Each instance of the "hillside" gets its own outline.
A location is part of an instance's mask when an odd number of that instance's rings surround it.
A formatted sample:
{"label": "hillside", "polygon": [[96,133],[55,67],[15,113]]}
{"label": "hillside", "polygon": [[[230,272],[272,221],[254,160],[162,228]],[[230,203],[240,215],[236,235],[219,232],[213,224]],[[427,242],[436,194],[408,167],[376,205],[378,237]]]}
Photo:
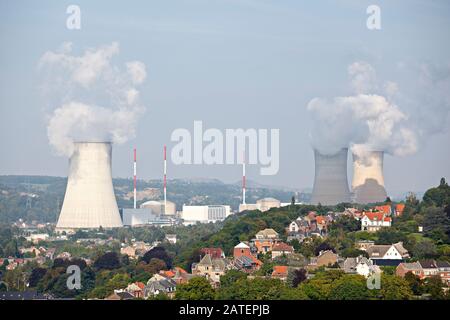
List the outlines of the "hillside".
{"label": "hillside", "polygon": [[[64,198],[67,178],[43,176],[0,176],[0,221],[9,223],[20,218],[27,220],[34,220],[42,222],[55,222]],[[195,179],[191,180],[183,179],[168,180],[168,199],[176,204],[177,210],[181,210],[183,204],[199,205],[204,204],[230,204],[235,211],[241,201],[241,190],[239,185],[227,184],[215,179]],[[138,180],[138,205],[148,200],[162,199],[162,180]],[[289,203],[294,192],[285,190],[271,189],[264,187],[247,188],[247,202],[254,202],[258,199],[270,196]],[[132,188],[133,184],[131,179],[117,178],[113,180],[116,197],[119,207],[131,207],[133,202],[132,195]]]}

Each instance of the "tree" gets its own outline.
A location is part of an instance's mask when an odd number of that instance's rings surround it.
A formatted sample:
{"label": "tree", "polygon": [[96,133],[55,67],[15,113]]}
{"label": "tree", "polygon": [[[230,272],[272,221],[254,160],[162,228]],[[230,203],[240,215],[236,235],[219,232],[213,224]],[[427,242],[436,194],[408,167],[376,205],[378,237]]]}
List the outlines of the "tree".
{"label": "tree", "polygon": [[445,206],[450,204],[450,187],[447,183],[444,178],[441,178],[440,183],[438,187],[428,189],[425,193],[423,197],[423,203],[427,206],[445,207]]}
{"label": "tree", "polygon": [[330,245],[330,244],[326,242],[322,242],[319,246],[316,247],[315,252],[314,252],[317,257],[319,255],[321,251],[325,251],[330,250],[336,253],[336,252],[335,248]]}
{"label": "tree", "polygon": [[238,281],[247,278],[247,274],[241,271],[235,270],[230,270],[220,277],[220,281],[221,287],[222,288],[230,287],[231,286]]}
{"label": "tree", "polygon": [[406,273],[404,277],[405,281],[407,281],[414,295],[421,295],[423,292],[423,284],[420,278],[416,275],[409,271],[409,272]]}
{"label": "tree", "polygon": [[430,295],[430,298],[436,300],[444,299],[445,296],[444,291],[444,285],[440,277],[441,276],[435,275],[437,276],[432,276],[426,279],[425,281],[424,288],[424,292]]}
{"label": "tree", "polygon": [[164,261],[167,267],[167,268],[171,269],[172,267],[172,259],[168,254],[165,249],[166,248],[161,247],[157,247],[153,248],[147,252],[146,252],[142,258],[142,261],[144,261],[148,263],[152,260],[150,259],[156,258]]}
{"label": "tree", "polygon": [[44,277],[47,272],[48,271],[44,268],[39,268],[41,267],[33,269],[28,280],[30,288],[31,287],[36,287],[39,281]]}
{"label": "tree", "polygon": [[379,291],[379,295],[381,299],[388,300],[407,300],[412,298],[413,294],[412,290],[410,289],[409,284],[405,279],[398,277],[394,275],[388,275],[382,274],[380,283],[381,287]]}
{"label": "tree", "polygon": [[307,275],[306,277],[307,272],[306,270],[302,268],[303,269],[296,269],[291,272],[289,272],[288,276],[288,280],[290,283],[292,287],[296,288],[303,282],[307,279]]}
{"label": "tree", "polygon": [[399,242],[406,242],[406,236],[402,233],[398,231],[393,228],[389,228],[386,227],[382,228],[376,232],[376,237],[377,235],[378,239],[375,244],[391,244]]}
{"label": "tree", "polygon": [[214,290],[207,279],[203,277],[193,277],[188,283],[184,284],[180,284],[177,288],[175,298],[179,300],[210,300],[214,299],[215,295],[215,291]]}
{"label": "tree", "polygon": [[120,267],[120,261],[117,253],[115,252],[107,252],[96,259],[94,263],[94,267],[99,270],[105,269],[107,270],[111,270],[116,269]]}
{"label": "tree", "polygon": [[368,299],[371,295],[369,290],[367,286],[365,277],[360,275],[345,275],[335,281],[331,286],[330,292],[328,298],[334,300],[363,300]]}
{"label": "tree", "polygon": [[418,242],[414,244],[411,250],[411,252],[415,258],[423,259],[430,258],[434,258],[437,254],[437,250],[436,246],[432,240],[425,238]]}

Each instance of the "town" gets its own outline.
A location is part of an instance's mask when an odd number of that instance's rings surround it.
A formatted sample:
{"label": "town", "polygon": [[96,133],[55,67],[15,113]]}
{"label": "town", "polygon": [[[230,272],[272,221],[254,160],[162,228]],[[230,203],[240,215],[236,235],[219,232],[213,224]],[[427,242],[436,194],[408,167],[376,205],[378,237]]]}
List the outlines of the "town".
{"label": "town", "polygon": [[[0,299],[95,299],[118,300],[141,299],[448,299],[450,279],[450,224],[449,211],[450,188],[443,178],[440,185],[427,191],[421,202],[411,194],[405,201],[396,203],[389,200],[375,205],[349,206],[343,204],[332,206],[298,204],[281,204],[273,198],[256,208],[230,215],[223,221],[158,226],[134,227],[130,226],[116,229],[77,230],[73,233],[55,232],[55,224],[17,221],[11,225],[2,225],[0,232],[1,265]],[[67,267],[76,264],[81,270],[81,289],[67,289]],[[368,289],[367,282],[370,277],[380,277],[380,288]]]}

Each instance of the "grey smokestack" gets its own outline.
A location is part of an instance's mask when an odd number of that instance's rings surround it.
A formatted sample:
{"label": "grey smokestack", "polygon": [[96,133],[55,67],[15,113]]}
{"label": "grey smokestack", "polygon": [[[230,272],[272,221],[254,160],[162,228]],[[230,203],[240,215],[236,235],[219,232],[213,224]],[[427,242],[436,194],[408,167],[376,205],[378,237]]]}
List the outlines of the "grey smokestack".
{"label": "grey smokestack", "polygon": [[347,177],[347,160],[348,148],[344,148],[334,155],[325,155],[321,154],[316,150],[314,150],[315,162],[315,175],[313,191],[311,201],[312,204],[333,205],[344,202],[350,202],[350,194]]}

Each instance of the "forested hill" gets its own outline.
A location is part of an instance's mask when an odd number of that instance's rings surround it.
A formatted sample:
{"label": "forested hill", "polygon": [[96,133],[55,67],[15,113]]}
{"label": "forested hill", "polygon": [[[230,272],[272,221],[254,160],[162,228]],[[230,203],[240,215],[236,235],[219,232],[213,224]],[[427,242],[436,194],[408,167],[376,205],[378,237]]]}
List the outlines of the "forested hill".
{"label": "forested hill", "polygon": [[[67,178],[44,176],[14,176],[0,176],[0,223],[4,222],[9,223],[21,218],[28,221],[35,220],[41,222],[55,222],[64,198]],[[175,179],[168,181],[168,199],[176,203],[177,209],[181,210],[183,204],[199,205],[204,204],[229,204],[235,211],[241,201],[241,191],[240,186],[233,184],[226,184],[216,179]],[[290,202],[293,191],[262,187],[255,187],[247,189],[247,201],[250,203],[265,197],[274,197],[283,202]],[[162,180],[138,180],[138,204],[148,200],[157,200],[162,198]],[[131,207],[133,201],[131,197],[133,183],[131,179],[114,178],[113,182],[116,196],[119,207]]]}

